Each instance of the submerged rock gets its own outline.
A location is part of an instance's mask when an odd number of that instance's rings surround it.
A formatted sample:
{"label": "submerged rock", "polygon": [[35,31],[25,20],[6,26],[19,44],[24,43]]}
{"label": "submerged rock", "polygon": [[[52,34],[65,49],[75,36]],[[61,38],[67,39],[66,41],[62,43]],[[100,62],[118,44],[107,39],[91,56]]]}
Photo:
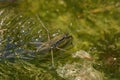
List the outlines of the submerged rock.
{"label": "submerged rock", "polygon": [[89,60],[93,60],[93,59],[90,54],[83,50],[79,50],[81,51],[78,51],[71,56],[75,58],[80,58]]}
{"label": "submerged rock", "polygon": [[[57,70],[57,72],[59,75],[60,76],[68,80],[103,80],[103,76],[104,77],[102,73],[93,68],[92,63],[89,58],[91,57],[90,54],[82,50],[83,51],[78,51],[75,53],[74,53],[73,57],[76,58],[76,57],[83,58],[83,62],[82,63],[78,62],[68,63],[63,66],[59,66]],[[87,61],[86,58],[86,57],[89,57]]]}

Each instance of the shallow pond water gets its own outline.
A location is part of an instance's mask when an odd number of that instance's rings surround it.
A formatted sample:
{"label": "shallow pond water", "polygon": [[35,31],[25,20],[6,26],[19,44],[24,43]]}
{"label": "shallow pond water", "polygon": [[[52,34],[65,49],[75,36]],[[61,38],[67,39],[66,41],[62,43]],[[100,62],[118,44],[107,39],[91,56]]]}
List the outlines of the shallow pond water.
{"label": "shallow pond water", "polygon": [[[48,1],[50,0],[35,0],[33,1],[29,0],[23,1],[25,0],[0,0],[0,79],[3,80],[22,80],[63,80],[119,80],[120,78],[120,47],[120,22],[119,24],[120,18],[119,19],[120,9],[120,5],[119,1],[112,1],[95,0],[97,1],[89,0],[75,0],[77,1],[69,0],[57,0],[59,1],[54,0]],[[70,34],[69,35],[64,34]]]}

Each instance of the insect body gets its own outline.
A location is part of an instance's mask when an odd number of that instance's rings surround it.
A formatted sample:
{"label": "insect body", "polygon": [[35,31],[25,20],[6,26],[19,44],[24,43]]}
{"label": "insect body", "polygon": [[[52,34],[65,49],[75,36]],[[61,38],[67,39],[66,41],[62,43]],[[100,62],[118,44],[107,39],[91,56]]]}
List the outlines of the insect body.
{"label": "insect body", "polygon": [[67,44],[67,43],[71,41],[72,38],[73,37],[68,34],[62,34],[58,36],[57,36],[54,38],[50,40],[49,40],[46,42],[42,44],[38,47],[37,48],[36,52],[41,52],[48,51],[52,49],[56,49],[55,48],[63,50],[63,49],[60,48],[64,46]]}

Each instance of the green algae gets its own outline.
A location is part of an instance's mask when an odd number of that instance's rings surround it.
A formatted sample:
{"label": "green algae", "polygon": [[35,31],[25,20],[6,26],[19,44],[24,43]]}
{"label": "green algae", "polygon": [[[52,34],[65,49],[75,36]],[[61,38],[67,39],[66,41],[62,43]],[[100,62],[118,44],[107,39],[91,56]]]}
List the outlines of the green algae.
{"label": "green algae", "polygon": [[[56,68],[62,65],[64,65],[68,63],[72,63],[77,62],[81,63],[83,61],[76,59],[74,59],[70,56],[75,52],[80,50],[84,50],[90,53],[95,61],[95,63],[93,63],[93,67],[99,71],[105,74],[105,80],[113,80],[111,79],[119,80],[120,78],[120,74],[119,76],[120,70],[120,35],[120,15],[119,17],[120,11],[120,5],[119,1],[115,0],[109,0],[111,1],[103,0],[95,0],[97,1],[91,0],[57,0],[59,1],[53,0],[33,0],[35,1],[29,0],[17,0],[17,2],[15,3],[7,3],[1,6],[0,7],[0,30],[4,29],[8,29],[2,34],[0,33],[0,45],[1,43],[0,50],[0,54],[4,54],[6,53],[1,51],[4,50],[9,53],[12,54],[16,54],[18,55],[22,53],[21,51],[18,51],[18,49],[32,50],[36,49],[34,45],[30,45],[29,42],[36,41],[46,42],[48,40],[47,37],[48,34],[39,21],[37,18],[38,15],[43,22],[50,33],[50,37],[53,38],[59,35],[67,32],[68,33],[73,36],[72,45],[68,45],[64,47],[63,48],[67,51],[54,51],[54,59]],[[0,79],[3,80],[10,80],[8,79],[15,80],[64,80],[64,78],[59,76],[55,70],[51,68],[51,56],[48,51],[48,53],[45,57],[41,57],[41,55],[37,55],[37,56],[29,60],[23,60],[19,59],[19,56],[15,56],[15,60],[11,62],[5,58],[1,58],[0,67]]]}

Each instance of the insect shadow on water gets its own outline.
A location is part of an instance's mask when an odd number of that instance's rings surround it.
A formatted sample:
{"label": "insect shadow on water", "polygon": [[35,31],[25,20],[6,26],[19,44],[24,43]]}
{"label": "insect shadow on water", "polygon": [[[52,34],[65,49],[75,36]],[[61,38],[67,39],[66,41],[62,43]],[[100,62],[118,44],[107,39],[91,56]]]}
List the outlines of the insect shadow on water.
{"label": "insect shadow on water", "polygon": [[36,15],[37,18],[40,23],[45,30],[46,30],[48,38],[48,41],[43,43],[42,44],[41,43],[37,42],[39,43],[34,43],[33,41],[33,44],[41,44],[37,49],[36,52],[36,53],[40,52],[44,51],[42,52],[46,51],[50,51],[51,55],[52,67],[54,68],[55,67],[54,64],[54,60],[53,49],[55,49],[55,48],[63,51],[67,51],[65,50],[60,48],[59,46],[62,46],[68,43],[72,38],[73,37],[68,34],[69,33],[59,35],[55,37],[52,39],[50,37],[50,32],[49,31],[44,24],[41,19],[40,16]]}

